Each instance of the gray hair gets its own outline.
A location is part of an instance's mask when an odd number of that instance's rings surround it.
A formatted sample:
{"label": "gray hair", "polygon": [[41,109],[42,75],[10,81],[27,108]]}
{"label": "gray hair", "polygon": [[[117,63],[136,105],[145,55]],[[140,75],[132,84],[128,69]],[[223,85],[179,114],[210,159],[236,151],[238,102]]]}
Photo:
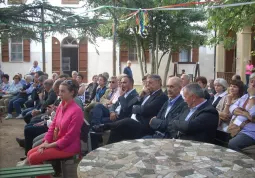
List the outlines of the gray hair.
{"label": "gray hair", "polygon": [[155,80],[159,81],[162,86],[162,80],[160,76],[156,74],[151,74],[147,76],[147,79],[150,78],[154,80]]}
{"label": "gray hair", "polygon": [[196,83],[191,83],[193,84],[188,84],[187,87],[186,85],[184,89],[188,91],[188,92],[193,94],[200,98],[204,98],[204,92],[202,88]]}
{"label": "gray hair", "polygon": [[190,76],[186,74],[182,74],[183,78],[184,76],[189,82],[190,80]]}
{"label": "gray hair", "polygon": [[40,82],[44,82],[47,78],[47,76],[43,75],[39,77],[38,80]]}
{"label": "gray hair", "polygon": [[33,80],[33,79],[32,75],[27,75],[26,74],[25,79],[27,79],[31,81]]}
{"label": "gray hair", "polygon": [[252,73],[249,78],[249,79],[253,79],[255,77],[255,73]]}
{"label": "gray hair", "polygon": [[218,84],[217,83],[223,86],[223,89],[224,91],[227,90],[228,86],[228,84],[226,80],[222,78],[217,78],[216,80],[215,78],[214,84]]}
{"label": "gray hair", "polygon": [[78,72],[76,71],[72,71],[72,75],[76,74],[77,76],[78,74]]}

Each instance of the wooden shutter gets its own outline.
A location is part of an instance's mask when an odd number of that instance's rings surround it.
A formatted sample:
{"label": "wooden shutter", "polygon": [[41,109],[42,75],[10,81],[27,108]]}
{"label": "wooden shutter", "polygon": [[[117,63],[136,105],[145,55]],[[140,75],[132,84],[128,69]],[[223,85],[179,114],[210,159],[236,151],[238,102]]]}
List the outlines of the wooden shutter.
{"label": "wooden shutter", "polygon": [[27,0],[8,0],[8,4],[13,5],[20,4],[24,3],[22,4],[26,3]]}
{"label": "wooden shutter", "polygon": [[199,48],[193,48],[192,51],[192,62],[199,62]]}
{"label": "wooden shutter", "polygon": [[87,40],[83,39],[84,40],[80,40],[79,45],[79,73],[81,73],[84,77],[83,82],[87,83],[88,81],[88,75],[87,77],[88,69],[88,45]]}
{"label": "wooden shutter", "polygon": [[173,52],[172,55],[172,62],[179,62],[179,52]]}
{"label": "wooden shutter", "polygon": [[123,62],[127,62],[128,60],[128,46],[126,44],[122,44],[120,47],[120,61]]}
{"label": "wooden shutter", "polygon": [[60,43],[58,39],[54,37],[52,37],[52,73],[56,73],[60,74],[60,70],[61,72],[60,67]]}
{"label": "wooden shutter", "polygon": [[149,50],[145,50],[145,53],[146,63],[149,63],[150,61],[150,59]]}
{"label": "wooden shutter", "polygon": [[62,0],[62,4],[79,4],[79,0]]}
{"label": "wooden shutter", "polygon": [[9,45],[7,41],[6,43],[2,43],[2,62],[9,62]]}
{"label": "wooden shutter", "polygon": [[30,62],[30,40],[28,39],[24,39],[23,42],[23,61],[26,62]]}

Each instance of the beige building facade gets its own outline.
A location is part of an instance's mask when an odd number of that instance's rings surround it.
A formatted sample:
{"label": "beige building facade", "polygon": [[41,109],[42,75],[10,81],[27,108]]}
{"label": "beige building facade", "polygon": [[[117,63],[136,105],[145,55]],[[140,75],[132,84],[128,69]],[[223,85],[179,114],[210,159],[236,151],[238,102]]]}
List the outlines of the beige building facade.
{"label": "beige building facade", "polygon": [[225,49],[223,43],[218,44],[216,48],[216,71],[217,77],[225,78],[228,81],[230,81],[233,74],[239,74],[245,83],[245,77],[246,65],[248,61],[250,59],[255,67],[255,57],[251,55],[251,51],[255,51],[255,39],[254,41],[255,31],[253,27],[247,26],[241,31],[236,34],[236,45],[231,49]]}

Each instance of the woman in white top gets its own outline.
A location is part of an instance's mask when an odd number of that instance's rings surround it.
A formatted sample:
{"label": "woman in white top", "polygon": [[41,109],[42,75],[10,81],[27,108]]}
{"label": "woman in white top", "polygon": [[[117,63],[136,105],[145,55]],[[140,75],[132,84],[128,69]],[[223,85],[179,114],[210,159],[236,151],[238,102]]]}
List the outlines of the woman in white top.
{"label": "woman in white top", "polygon": [[227,92],[228,84],[226,80],[222,78],[217,78],[216,80],[215,78],[214,85],[214,86],[216,93],[212,98],[212,106],[216,108],[217,105],[221,99],[223,97],[228,94]]}

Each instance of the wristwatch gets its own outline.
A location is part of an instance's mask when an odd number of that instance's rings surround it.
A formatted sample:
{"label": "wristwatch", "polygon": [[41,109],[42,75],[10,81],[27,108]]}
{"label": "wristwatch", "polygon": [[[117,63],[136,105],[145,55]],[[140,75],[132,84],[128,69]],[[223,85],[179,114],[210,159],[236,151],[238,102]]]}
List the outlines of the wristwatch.
{"label": "wristwatch", "polygon": [[255,96],[249,96],[249,99],[251,99],[255,98]]}

